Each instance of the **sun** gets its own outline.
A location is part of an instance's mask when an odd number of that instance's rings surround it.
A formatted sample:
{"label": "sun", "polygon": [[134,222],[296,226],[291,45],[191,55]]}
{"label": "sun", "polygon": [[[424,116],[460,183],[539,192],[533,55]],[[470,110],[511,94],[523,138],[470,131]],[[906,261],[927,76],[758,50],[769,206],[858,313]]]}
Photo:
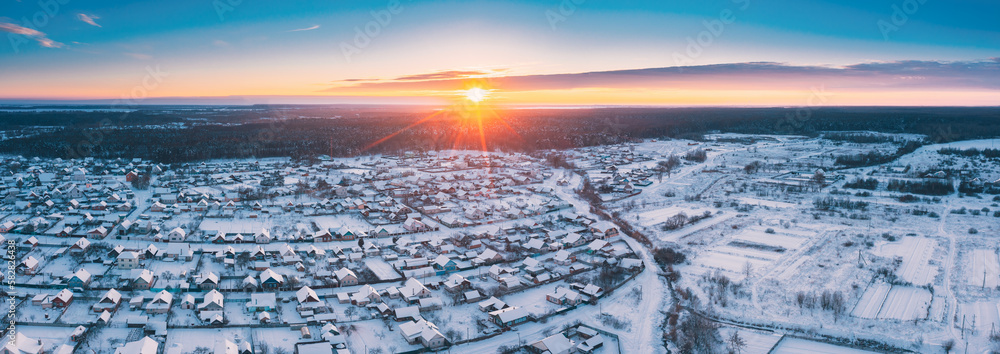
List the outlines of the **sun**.
{"label": "sun", "polygon": [[489,95],[489,91],[478,87],[474,87],[465,91],[466,98],[471,101],[477,103],[481,102],[487,99]]}

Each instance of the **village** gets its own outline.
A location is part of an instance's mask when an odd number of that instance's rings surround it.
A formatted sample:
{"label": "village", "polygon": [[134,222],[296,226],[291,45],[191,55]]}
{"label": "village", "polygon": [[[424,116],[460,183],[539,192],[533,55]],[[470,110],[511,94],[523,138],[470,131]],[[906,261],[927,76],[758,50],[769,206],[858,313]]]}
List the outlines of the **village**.
{"label": "village", "polygon": [[532,154],[470,151],[412,151],[394,155],[339,158],[220,160],[171,165],[142,160],[5,158],[2,167],[0,238],[15,250],[15,272],[5,274],[3,282],[13,284],[15,334],[0,353],[413,353],[446,350],[465,352],[604,353],[638,352],[650,347],[681,349],[698,343],[683,323],[698,316],[713,320],[711,339],[733,352],[791,353],[804,350],[929,352],[950,346],[985,351],[1000,319],[1000,271],[996,243],[1000,169],[996,159],[951,152],[984,146],[982,141],[923,146],[886,163],[859,167],[843,166],[849,155],[893,151],[914,136],[898,136],[880,143],[852,143],[840,138],[715,134],[703,141],[663,140]]}
{"label": "village", "polygon": [[[6,216],[0,225],[6,242],[17,246],[18,338],[11,352],[29,352],[20,346],[26,342],[38,352],[101,352],[146,353],[151,346],[169,354],[208,351],[229,353],[306,352],[321,347],[346,353],[381,348],[389,353],[432,350],[499,335],[526,321],[537,322],[584,306],[592,307],[646,267],[612,223],[577,212],[557,195],[551,169],[529,156],[468,153],[439,157],[432,153],[347,162],[319,161],[298,163],[287,160],[205,163],[172,168],[145,161],[51,161],[16,159],[6,161],[13,174],[4,190]],[[613,340],[584,325],[571,327],[575,339],[556,344],[592,351]]]}

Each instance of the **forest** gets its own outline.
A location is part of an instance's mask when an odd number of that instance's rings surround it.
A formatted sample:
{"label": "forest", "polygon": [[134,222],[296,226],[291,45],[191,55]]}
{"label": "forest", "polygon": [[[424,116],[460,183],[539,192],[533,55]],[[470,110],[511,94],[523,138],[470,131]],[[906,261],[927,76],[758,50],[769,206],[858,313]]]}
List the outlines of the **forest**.
{"label": "forest", "polygon": [[[220,107],[198,106],[145,106],[113,111],[112,107],[75,110],[6,109],[0,112],[0,128],[8,138],[0,142],[0,153],[47,157],[145,158],[167,163],[223,158],[288,156],[299,157],[322,155],[351,156],[412,150],[469,149],[524,151],[570,148],[627,142],[653,138],[680,138],[703,140],[703,134],[721,132],[818,136],[821,131],[863,131],[926,134],[933,143],[1000,135],[1000,108],[950,107],[935,108],[881,107],[839,107],[802,109],[790,108],[603,108],[581,109],[496,109],[476,116],[454,109],[405,106],[273,106],[257,105]],[[839,163],[848,167],[882,162],[919,147],[921,142],[902,143],[895,153],[837,157]],[[833,134],[833,138],[844,141],[867,141],[881,138],[852,134]]]}

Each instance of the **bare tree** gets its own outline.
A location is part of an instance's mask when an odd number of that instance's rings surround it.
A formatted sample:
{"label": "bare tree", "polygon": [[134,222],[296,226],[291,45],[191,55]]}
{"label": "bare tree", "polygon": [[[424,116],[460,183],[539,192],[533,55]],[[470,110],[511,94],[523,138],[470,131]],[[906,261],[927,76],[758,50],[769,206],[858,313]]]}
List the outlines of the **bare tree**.
{"label": "bare tree", "polygon": [[739,334],[739,330],[733,330],[732,334],[727,340],[729,347],[730,352],[739,354],[748,345],[745,341]]}

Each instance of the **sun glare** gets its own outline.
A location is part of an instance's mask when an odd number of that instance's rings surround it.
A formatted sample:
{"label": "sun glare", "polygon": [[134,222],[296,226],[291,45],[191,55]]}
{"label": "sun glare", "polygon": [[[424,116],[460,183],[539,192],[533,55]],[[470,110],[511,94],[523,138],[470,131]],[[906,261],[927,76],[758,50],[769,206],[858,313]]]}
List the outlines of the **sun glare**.
{"label": "sun glare", "polygon": [[489,91],[477,87],[475,87],[470,89],[465,92],[467,99],[473,102],[479,103],[488,98]]}

